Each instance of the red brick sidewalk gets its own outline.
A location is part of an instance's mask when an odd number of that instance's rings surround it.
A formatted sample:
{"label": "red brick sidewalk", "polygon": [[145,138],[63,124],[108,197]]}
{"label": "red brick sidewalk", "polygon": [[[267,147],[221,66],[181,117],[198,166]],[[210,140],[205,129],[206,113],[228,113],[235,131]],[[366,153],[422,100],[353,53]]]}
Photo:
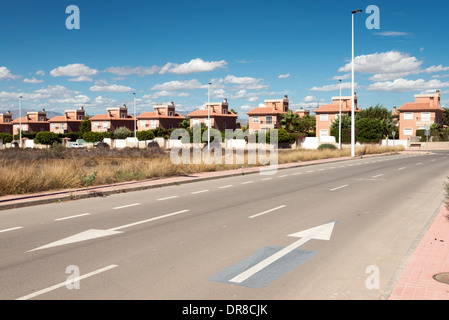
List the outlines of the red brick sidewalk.
{"label": "red brick sidewalk", "polygon": [[413,253],[395,286],[389,298],[391,300],[449,300],[449,285],[435,280],[433,276],[439,273],[449,273],[449,212],[445,206],[443,206]]}

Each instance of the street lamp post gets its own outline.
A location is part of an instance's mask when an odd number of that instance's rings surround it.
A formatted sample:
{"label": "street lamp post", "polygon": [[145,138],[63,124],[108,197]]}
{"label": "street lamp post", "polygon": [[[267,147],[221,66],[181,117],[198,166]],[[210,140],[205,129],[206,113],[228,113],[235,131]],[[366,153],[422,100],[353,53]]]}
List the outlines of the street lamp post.
{"label": "street lamp post", "polygon": [[19,145],[21,149],[22,147],[22,119],[21,106],[21,102],[22,96],[19,96]]}
{"label": "street lamp post", "polygon": [[351,157],[355,157],[355,118],[354,111],[355,107],[354,88],[354,14],[362,12],[362,10],[354,10],[356,11],[352,11],[352,64],[351,62],[352,68],[352,74],[351,93],[352,91],[351,100],[352,103],[351,108]]}
{"label": "street lamp post", "polygon": [[136,135],[137,127],[136,108],[136,93],[133,93],[134,99],[134,138],[136,148],[137,146],[137,139]]}
{"label": "street lamp post", "polygon": [[342,80],[341,79],[339,80],[340,84],[340,97],[339,116],[339,150],[343,149],[342,148],[342,143],[341,132],[342,122],[341,105],[341,84]]}
{"label": "street lamp post", "polygon": [[208,102],[207,106],[208,114],[208,150],[210,150],[210,130],[211,126],[210,119],[210,87],[211,83],[208,83]]}

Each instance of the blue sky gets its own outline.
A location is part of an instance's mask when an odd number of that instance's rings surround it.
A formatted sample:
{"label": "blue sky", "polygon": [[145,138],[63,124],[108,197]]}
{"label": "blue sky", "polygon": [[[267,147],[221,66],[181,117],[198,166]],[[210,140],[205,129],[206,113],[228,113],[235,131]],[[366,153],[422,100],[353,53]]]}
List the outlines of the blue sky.
{"label": "blue sky", "polygon": [[[243,119],[246,112],[269,99],[281,98],[288,94],[293,110],[309,107],[312,111],[319,104],[330,103],[333,96],[339,96],[338,78],[343,78],[343,95],[350,95],[351,11],[361,8],[364,12],[355,16],[356,89],[361,107],[365,108],[379,103],[390,109],[412,100],[414,94],[441,89],[443,106],[449,107],[449,43],[446,38],[449,28],[449,4],[447,0],[412,1],[306,0],[174,1],[134,0],[130,1],[76,0],[6,1],[0,0],[0,112],[18,109],[18,95],[23,95],[23,108],[36,110],[43,109],[59,112],[83,106],[91,115],[105,112],[106,108],[127,104],[133,113],[133,91],[137,98],[138,113],[151,110],[155,103],[174,102],[179,112],[200,108],[207,100],[207,83],[211,82],[211,101],[227,100]],[[66,8],[74,4],[80,9],[80,30],[66,29]],[[372,14],[364,11],[370,5],[376,5],[380,12],[380,29],[368,29],[365,22]]]}

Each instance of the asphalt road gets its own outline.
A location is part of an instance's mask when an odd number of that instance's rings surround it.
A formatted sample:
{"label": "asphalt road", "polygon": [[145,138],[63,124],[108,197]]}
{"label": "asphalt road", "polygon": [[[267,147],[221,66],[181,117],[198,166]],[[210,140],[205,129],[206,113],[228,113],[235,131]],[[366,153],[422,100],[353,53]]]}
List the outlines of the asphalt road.
{"label": "asphalt road", "polygon": [[[0,212],[0,299],[238,299],[377,299],[387,297],[404,261],[441,205],[444,197],[443,184],[449,175],[449,151],[437,151],[430,154],[382,156],[281,170],[274,175],[253,174],[75,201],[24,208]],[[310,240],[290,250],[290,246],[302,238],[289,235],[331,223],[328,239],[313,239],[318,232],[313,233]],[[239,284],[230,280],[266,259],[272,259],[266,266]],[[288,251],[283,257],[275,258],[281,250]]]}

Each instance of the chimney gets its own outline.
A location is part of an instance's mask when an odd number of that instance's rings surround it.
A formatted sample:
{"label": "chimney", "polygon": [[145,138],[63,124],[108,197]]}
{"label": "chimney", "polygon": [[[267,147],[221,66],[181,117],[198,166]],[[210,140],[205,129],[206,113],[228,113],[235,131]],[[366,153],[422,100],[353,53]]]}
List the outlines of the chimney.
{"label": "chimney", "polygon": [[287,100],[288,98],[288,96],[286,95],[284,95],[284,99]]}
{"label": "chimney", "polygon": [[227,98],[225,98],[223,102],[226,103],[227,103]]}
{"label": "chimney", "polygon": [[171,106],[174,106],[174,102],[171,102]]}

